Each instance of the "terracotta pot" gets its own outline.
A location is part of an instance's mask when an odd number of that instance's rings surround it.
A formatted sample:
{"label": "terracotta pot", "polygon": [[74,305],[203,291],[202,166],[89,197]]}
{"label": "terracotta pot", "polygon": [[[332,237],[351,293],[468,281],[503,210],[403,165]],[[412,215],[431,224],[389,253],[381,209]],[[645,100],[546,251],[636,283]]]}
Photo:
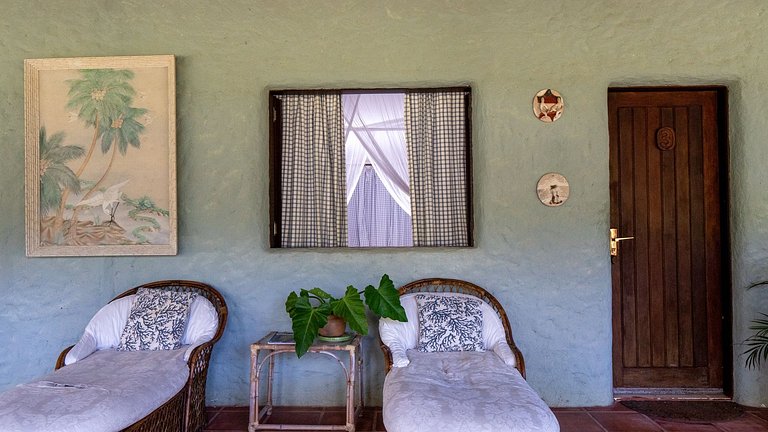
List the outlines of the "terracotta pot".
{"label": "terracotta pot", "polygon": [[319,335],[327,337],[338,337],[344,335],[346,328],[346,323],[343,318],[333,315],[329,315],[327,324],[318,331]]}

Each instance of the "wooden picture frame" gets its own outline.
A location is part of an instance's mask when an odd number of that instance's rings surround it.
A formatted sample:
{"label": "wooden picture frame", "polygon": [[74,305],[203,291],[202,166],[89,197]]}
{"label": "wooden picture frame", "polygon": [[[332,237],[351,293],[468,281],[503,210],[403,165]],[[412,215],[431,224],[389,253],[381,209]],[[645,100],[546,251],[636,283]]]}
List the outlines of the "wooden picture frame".
{"label": "wooden picture frame", "polygon": [[175,58],[171,55],[146,56],[27,59],[24,63],[25,108],[25,198],[26,254],[31,257],[67,256],[172,255],[177,253],[175,85]]}

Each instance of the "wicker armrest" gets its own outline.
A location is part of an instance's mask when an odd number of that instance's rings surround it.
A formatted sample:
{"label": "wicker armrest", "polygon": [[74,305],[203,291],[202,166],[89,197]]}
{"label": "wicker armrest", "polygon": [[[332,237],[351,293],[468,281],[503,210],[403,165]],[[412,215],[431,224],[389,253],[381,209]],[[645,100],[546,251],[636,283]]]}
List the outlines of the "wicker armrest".
{"label": "wicker armrest", "polygon": [[66,356],[70,350],[75,346],[73,344],[62,351],[57,359],[55,366],[55,370],[57,370],[64,366],[65,366],[65,360]]}
{"label": "wicker armrest", "polygon": [[525,361],[522,352],[518,349],[516,345],[512,344],[509,344],[510,348],[515,356],[516,362],[516,367],[524,379],[526,378]]}
{"label": "wicker armrest", "polygon": [[186,411],[187,419],[185,423],[188,425],[190,431],[200,430],[204,427],[207,421],[205,409],[205,392],[209,362],[215,341],[209,341],[193,349],[188,361],[190,372],[187,388],[188,392],[186,400],[187,407]]}
{"label": "wicker armrest", "polygon": [[393,363],[391,349],[390,351],[389,347],[380,340],[380,346],[384,356],[385,366],[385,374],[388,373],[391,369]]}

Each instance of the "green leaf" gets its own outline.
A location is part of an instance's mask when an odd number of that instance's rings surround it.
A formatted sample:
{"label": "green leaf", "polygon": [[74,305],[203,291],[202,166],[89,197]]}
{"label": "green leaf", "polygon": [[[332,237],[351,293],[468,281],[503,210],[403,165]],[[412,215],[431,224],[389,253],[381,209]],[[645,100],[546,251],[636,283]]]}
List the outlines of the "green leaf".
{"label": "green leaf", "polygon": [[290,316],[295,306],[295,304],[299,297],[298,296],[295,292],[291,292],[286,300],[285,307],[286,311]]}
{"label": "green leaf", "polygon": [[350,285],[341,299],[335,300],[330,303],[334,314],[344,319],[349,325],[352,330],[364,335],[368,334],[368,328],[364,304],[360,297],[360,294],[354,286]]}
{"label": "green leaf", "polygon": [[[744,344],[749,348],[742,353],[747,355],[746,365],[749,369],[760,368],[762,363],[768,360],[768,320],[762,319],[754,319],[749,329],[755,331],[755,333],[745,340]],[[768,318],[768,315],[761,313],[762,316]]]}
{"label": "green leaf", "polygon": [[753,283],[747,287],[747,289],[751,289],[759,286],[768,285],[768,281],[760,281]]}
{"label": "green leaf", "polygon": [[398,290],[394,288],[394,284],[386,273],[381,278],[379,288],[377,289],[370,285],[365,288],[365,302],[372,311],[380,316],[403,322],[407,322],[406,313],[400,302],[400,298]]}
{"label": "green leaf", "polygon": [[308,291],[308,292],[316,296],[321,299],[332,299],[332,296],[320,288],[314,288]]}
{"label": "green leaf", "polygon": [[328,316],[331,312],[330,304],[322,304],[316,307],[312,306],[308,297],[302,296],[297,296],[292,292],[285,304],[292,321],[292,327],[296,344],[296,353],[298,357],[303,356],[311,345],[318,333],[318,330],[326,324]]}

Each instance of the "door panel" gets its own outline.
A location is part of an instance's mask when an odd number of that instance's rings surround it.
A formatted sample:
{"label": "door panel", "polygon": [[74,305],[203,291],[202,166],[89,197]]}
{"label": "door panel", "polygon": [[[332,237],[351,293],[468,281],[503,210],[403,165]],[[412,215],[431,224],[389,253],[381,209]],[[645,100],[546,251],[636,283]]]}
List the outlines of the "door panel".
{"label": "door panel", "polygon": [[641,91],[610,89],[608,97],[610,148],[611,202],[611,227],[618,228],[620,237],[634,236],[634,240],[622,241],[618,256],[612,258],[614,357],[614,386],[619,387],[684,387],[723,388],[723,328],[722,297],[727,291],[723,270],[720,175],[721,154],[718,125],[721,117],[718,112],[719,96],[716,90],[675,90]]}

